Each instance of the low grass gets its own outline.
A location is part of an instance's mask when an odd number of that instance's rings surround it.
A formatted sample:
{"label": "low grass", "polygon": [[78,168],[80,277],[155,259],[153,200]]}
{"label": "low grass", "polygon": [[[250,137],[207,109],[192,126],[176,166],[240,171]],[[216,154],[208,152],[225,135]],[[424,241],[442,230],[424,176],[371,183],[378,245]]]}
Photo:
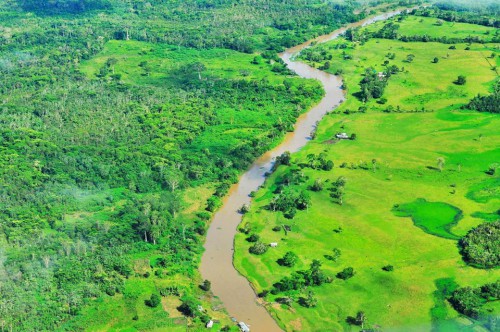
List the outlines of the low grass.
{"label": "low grass", "polygon": [[429,202],[421,198],[413,202],[394,206],[393,210],[396,215],[402,217],[411,217],[415,225],[430,234],[450,239],[456,240],[459,238],[449,230],[462,218],[462,213],[458,208],[442,202]]}
{"label": "low grass", "polygon": [[443,21],[435,18],[428,17],[414,16],[410,15],[400,22],[397,17],[386,21],[371,25],[367,27],[367,31],[377,31],[385,24],[392,22],[399,25],[398,34],[404,36],[422,36],[456,38],[464,39],[468,37],[478,37],[485,41],[491,41],[491,38],[497,33],[495,28],[465,23]]}
{"label": "low grass", "polygon": [[[308,181],[296,187],[305,190],[318,178],[324,179],[325,189],[320,192],[310,192],[312,201],[310,208],[299,212],[293,220],[285,219],[281,214],[267,210],[278,177],[289,170],[282,165],[256,194],[251,210],[243,219],[265,243],[278,242],[278,246],[259,257],[249,254],[245,234],[237,234],[234,265],[260,291],[271,288],[273,284],[293,271],[307,268],[313,259],[319,259],[326,273],[333,276],[346,267],[353,267],[356,273],[354,277],[346,281],[335,279],[333,283],[311,288],[318,300],[318,307],[306,309],[295,302],[290,306],[272,306],[270,310],[286,331],[354,331],[360,328],[348,324],[346,318],[364,310],[368,321],[364,326],[393,331],[419,331],[457,329],[483,331],[475,322],[459,316],[445,300],[443,280],[449,284],[476,287],[500,278],[500,271],[476,269],[465,264],[458,251],[456,239],[484,221],[476,217],[478,212],[489,213],[498,209],[500,199],[493,184],[499,179],[484,172],[499,158],[500,122],[498,115],[463,111],[458,108],[474,95],[487,92],[496,75],[484,57],[492,45],[471,45],[471,51],[462,50],[467,45],[457,45],[457,50],[448,50],[448,45],[433,43],[406,43],[389,40],[371,40],[362,46],[358,45],[348,50],[353,56],[353,60],[339,60],[342,50],[331,49],[338,41],[323,45],[335,56],[330,71],[343,67],[348,89],[347,101],[339,108],[355,110],[363,104],[353,96],[365,68],[373,66],[380,71],[387,52],[395,52],[397,65],[405,67],[405,71],[391,78],[384,95],[388,100],[387,105],[400,105],[402,109],[425,108],[434,112],[420,113],[381,113],[386,106],[372,101],[366,104],[368,113],[342,114],[332,113],[324,118],[318,128],[316,138],[292,158],[295,163],[306,162],[307,155],[323,153],[336,164],[331,172],[304,168],[303,172]],[[343,206],[339,205],[330,197],[328,189],[340,175],[347,179]],[[297,253],[301,261],[293,268],[279,266],[276,261],[288,251]],[[332,137],[339,132],[356,133],[358,139],[335,142]],[[408,217],[398,217],[393,212],[393,205],[408,203]],[[293,230],[287,234],[271,231],[275,225],[289,224]],[[324,258],[338,247],[343,253],[335,263]],[[457,86],[452,82],[460,73],[468,77],[466,86]],[[445,162],[442,172],[436,166],[436,160],[441,157]],[[412,63],[402,62],[410,52],[416,55]],[[387,272],[381,268],[392,264],[395,271]],[[434,56],[440,56],[439,64],[430,63]],[[289,294],[297,299],[306,291]],[[274,301],[276,296],[268,295],[266,300]],[[492,315],[498,315],[498,308],[492,308]],[[458,220],[459,210],[464,218]],[[419,197],[426,201],[415,201]],[[431,233],[423,232],[419,226]],[[410,214],[418,221],[413,222]]]}
{"label": "low grass", "polygon": [[[376,99],[364,104],[356,98],[348,98],[339,110],[349,109],[354,112],[361,106],[366,106],[369,110],[380,111],[387,109],[389,105],[395,108],[399,106],[404,110],[437,110],[446,108],[452,105],[460,105],[465,103],[477,94],[488,94],[492,82],[497,76],[491,65],[495,60],[488,58],[492,52],[496,52],[493,44],[473,44],[470,50],[465,50],[467,44],[458,44],[455,50],[449,50],[450,45],[438,43],[404,42],[392,40],[371,39],[363,45],[354,44],[336,40],[335,44],[342,44],[347,43],[348,48],[344,50],[338,49],[329,49],[335,45],[325,44],[318,47],[329,48],[328,52],[332,55],[331,66],[328,72],[336,73],[340,68],[349,94],[355,96],[360,90],[359,83],[362,79],[365,69],[371,67],[380,72],[385,70],[384,61],[389,60],[389,66],[395,65],[403,71],[390,77],[388,83],[384,97],[388,99],[387,104],[379,104]],[[467,83],[463,86],[453,84],[459,75],[467,76]],[[342,60],[342,51],[352,56],[352,60]],[[385,56],[389,53],[395,53],[395,60],[390,60]],[[414,55],[413,62],[406,62],[407,57],[410,53]],[[432,63],[435,56],[439,59],[439,63]]]}

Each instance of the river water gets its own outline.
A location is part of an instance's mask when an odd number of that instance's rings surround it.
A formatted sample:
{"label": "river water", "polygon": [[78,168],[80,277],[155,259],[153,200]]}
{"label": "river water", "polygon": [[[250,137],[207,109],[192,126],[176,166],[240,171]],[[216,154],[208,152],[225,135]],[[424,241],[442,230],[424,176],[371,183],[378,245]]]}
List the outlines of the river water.
{"label": "river water", "polygon": [[232,186],[224,201],[223,205],[214,216],[207,233],[205,245],[205,251],[202,257],[200,269],[203,278],[211,281],[211,288],[213,293],[220,298],[230,315],[239,321],[243,321],[251,328],[252,332],[267,332],[282,331],[276,322],[259,302],[255,292],[248,280],[237,272],[233,265],[234,239],[237,228],[243,217],[237,210],[244,204],[249,204],[251,200],[249,194],[265,182],[265,173],[271,170],[275,157],[286,151],[295,152],[304,146],[310,139],[310,135],[317,123],[328,112],[339,105],[345,97],[342,88],[342,80],[338,77],[311,67],[304,63],[293,61],[294,57],[302,50],[310,46],[311,42],[325,42],[335,39],[349,28],[362,26],[386,19],[400,13],[400,11],[394,11],[363,20],[334,31],[331,33],[286,50],[280,56],[291,70],[295,71],[300,77],[320,80],[325,91],[325,95],[320,102],[298,118],[293,132],[287,134],[281,144],[266,153],[256,160],[252,165],[241,177],[238,183]]}

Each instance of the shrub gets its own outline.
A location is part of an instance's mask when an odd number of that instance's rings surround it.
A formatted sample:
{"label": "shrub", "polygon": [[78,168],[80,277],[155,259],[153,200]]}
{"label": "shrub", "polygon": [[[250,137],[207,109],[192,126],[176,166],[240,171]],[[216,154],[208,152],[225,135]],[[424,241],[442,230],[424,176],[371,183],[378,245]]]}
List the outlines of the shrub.
{"label": "shrub", "polygon": [[252,254],[259,255],[261,255],[267,252],[268,248],[268,246],[261,242],[258,242],[249,248],[249,252]]}
{"label": "shrub", "polygon": [[253,234],[249,236],[246,240],[249,242],[250,242],[254,243],[259,241],[260,240],[260,236],[257,234]]}
{"label": "shrub", "polygon": [[465,85],[466,83],[466,77],[462,75],[460,75],[457,77],[457,81],[456,79],[455,84],[460,85]]}
{"label": "shrub", "polygon": [[249,210],[249,206],[247,204],[243,204],[239,210],[240,213],[242,214],[246,214]]}
{"label": "shrub", "polygon": [[298,261],[298,256],[293,252],[289,251],[280,259],[278,259],[278,264],[282,266],[291,267],[293,267]]}
{"label": "shrub", "polygon": [[196,317],[198,313],[199,312],[198,307],[199,304],[197,300],[191,296],[185,296],[181,299],[182,303],[177,309],[186,316],[191,317]]}
{"label": "shrub", "polygon": [[205,291],[209,291],[211,288],[211,282],[208,280],[204,280],[202,284],[200,285],[200,289],[204,290]]}
{"label": "shrub", "polygon": [[351,267],[347,267],[349,268],[346,268],[340,272],[336,274],[336,277],[340,279],[345,280],[349,279],[353,277],[355,273],[353,268]]}
{"label": "shrub", "polygon": [[161,300],[160,296],[156,294],[152,294],[150,298],[151,299],[146,300],[146,305],[153,308],[159,306],[161,302]]}
{"label": "shrub", "polygon": [[394,269],[395,268],[391,265],[387,265],[383,267],[382,266],[382,270],[389,272],[393,271]]}
{"label": "shrub", "polygon": [[311,190],[317,192],[323,190],[323,181],[320,179],[316,179],[312,186],[311,185]]}

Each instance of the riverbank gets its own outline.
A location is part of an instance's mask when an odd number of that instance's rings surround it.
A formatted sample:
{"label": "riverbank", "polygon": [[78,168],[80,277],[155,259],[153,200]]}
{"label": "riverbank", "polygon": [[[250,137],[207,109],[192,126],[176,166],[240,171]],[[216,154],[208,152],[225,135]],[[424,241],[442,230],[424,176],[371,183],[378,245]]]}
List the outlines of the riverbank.
{"label": "riverbank", "polygon": [[383,20],[400,12],[394,11],[363,20],[287,50],[280,55],[287,65],[301,77],[316,79],[322,83],[325,91],[325,95],[319,104],[306,113],[299,117],[294,127],[294,131],[286,135],[282,143],[259,158],[231,189],[221,208],[215,215],[208,230],[200,270],[203,278],[211,281],[213,294],[220,298],[230,315],[249,324],[254,331],[279,331],[280,329],[276,323],[258,302],[256,294],[247,280],[236,271],[233,265],[234,237],[242,217],[238,211],[241,206],[251,203],[250,193],[258,189],[265,181],[265,174],[271,170],[275,158],[286,151],[293,152],[299,151],[310,139],[310,135],[324,115],[340,104],[345,97],[342,88],[342,82],[340,78],[311,67],[303,63],[292,61],[294,55],[310,45],[312,41],[323,42],[336,38],[348,28],[364,25]]}
{"label": "riverbank", "polygon": [[[312,52],[326,51],[325,58],[332,54],[330,73],[342,68],[350,89],[347,101],[322,120],[316,132],[316,138],[291,157],[291,166],[281,166],[255,195],[250,212],[245,215],[244,224],[251,232],[236,235],[235,265],[252,283],[258,292],[269,291],[264,299],[271,303],[282,302],[269,308],[286,330],[342,330],[359,329],[356,318],[361,311],[365,328],[380,328],[401,331],[418,331],[438,328],[449,331],[473,327],[482,331],[481,323],[461,317],[445,299],[453,289],[443,289],[442,284],[477,287],[499,279],[498,271],[476,269],[463,263],[456,241],[418,227],[423,224],[434,225],[436,219],[444,217],[455,235],[462,236],[473,227],[486,221],[480,216],[491,216],[500,202],[500,197],[491,189],[498,179],[484,173],[496,159],[500,137],[496,129],[500,124],[498,115],[459,110],[460,106],[478,93],[486,93],[496,75],[480,55],[493,52],[487,45],[456,44],[456,53],[449,50],[449,45],[429,43],[405,43],[398,41],[372,39],[362,45],[343,40],[312,48]],[[355,95],[366,68],[372,66],[381,73],[389,52],[393,58],[388,65],[404,66],[406,70],[391,77],[384,95],[387,100],[385,105],[373,99],[364,105]],[[310,204],[292,219],[268,209],[285,177],[288,192],[304,193],[310,197]],[[288,277],[303,286],[294,271],[307,271],[315,258],[321,263],[321,271],[333,281],[292,290],[294,282],[284,282]],[[251,244],[246,240],[250,235],[259,236],[262,243],[278,243],[276,247],[259,256],[248,253]],[[287,252],[294,252],[299,257],[293,268],[280,265]],[[321,155],[324,160],[332,160],[335,166],[330,172],[316,166]],[[452,81],[463,72],[472,84],[460,87]],[[356,135],[356,139],[338,141],[333,138],[340,132]],[[454,211],[448,217],[431,206],[446,205]],[[351,267],[354,274],[345,280],[346,273],[340,273]],[[274,285],[280,281],[287,286],[281,291]],[[340,191],[337,184],[340,177],[346,183]],[[425,29],[427,21],[413,18]],[[403,215],[399,209],[411,207],[411,211]],[[404,62],[410,53],[415,56],[412,62]],[[382,111],[389,105],[393,105],[394,112]],[[499,311],[491,305],[487,308],[494,314]],[[358,106],[369,105],[365,111],[358,111]],[[348,61],[342,59],[344,52],[352,58]],[[436,166],[440,158],[444,159],[444,165]],[[338,44],[346,44],[346,48],[334,47]],[[435,55],[440,64],[432,63]],[[315,66],[324,66],[324,59]],[[486,196],[478,200],[480,192]]]}

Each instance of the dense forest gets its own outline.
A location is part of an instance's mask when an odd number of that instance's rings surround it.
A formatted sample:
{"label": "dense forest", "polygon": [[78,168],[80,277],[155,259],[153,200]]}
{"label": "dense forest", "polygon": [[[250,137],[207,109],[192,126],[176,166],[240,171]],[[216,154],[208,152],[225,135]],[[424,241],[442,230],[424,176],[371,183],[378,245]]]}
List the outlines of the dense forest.
{"label": "dense forest", "polygon": [[[85,328],[77,319],[90,300],[123,293],[127,278],[149,278],[135,270],[132,257],[154,255],[155,279],[179,274],[197,280],[196,270],[207,221],[241,170],[291,128],[296,117],[322,96],[318,83],[293,78],[275,52],[366,16],[365,11],[354,12],[368,2],[278,1],[191,0],[187,1],[57,0],[1,0],[0,5],[0,250],[0,323],[14,331],[53,330],[57,329],[80,330]],[[144,60],[137,65],[128,63],[120,54],[109,56],[100,64],[97,60],[112,41],[121,45],[141,44]],[[232,57],[245,62],[249,67],[235,75],[228,75],[222,66],[214,69],[208,49],[226,49]],[[193,211],[185,199],[185,191],[190,188],[207,188],[209,193],[200,196],[202,201]],[[188,56],[194,48],[202,56]],[[407,5],[414,1],[402,1],[393,5]],[[165,54],[175,54],[178,58],[165,58]],[[258,51],[262,56],[246,55]],[[165,53],[157,50],[166,45]],[[161,76],[161,85],[154,79]],[[187,294],[196,292],[188,287]],[[95,71],[84,71],[91,66]]]}

